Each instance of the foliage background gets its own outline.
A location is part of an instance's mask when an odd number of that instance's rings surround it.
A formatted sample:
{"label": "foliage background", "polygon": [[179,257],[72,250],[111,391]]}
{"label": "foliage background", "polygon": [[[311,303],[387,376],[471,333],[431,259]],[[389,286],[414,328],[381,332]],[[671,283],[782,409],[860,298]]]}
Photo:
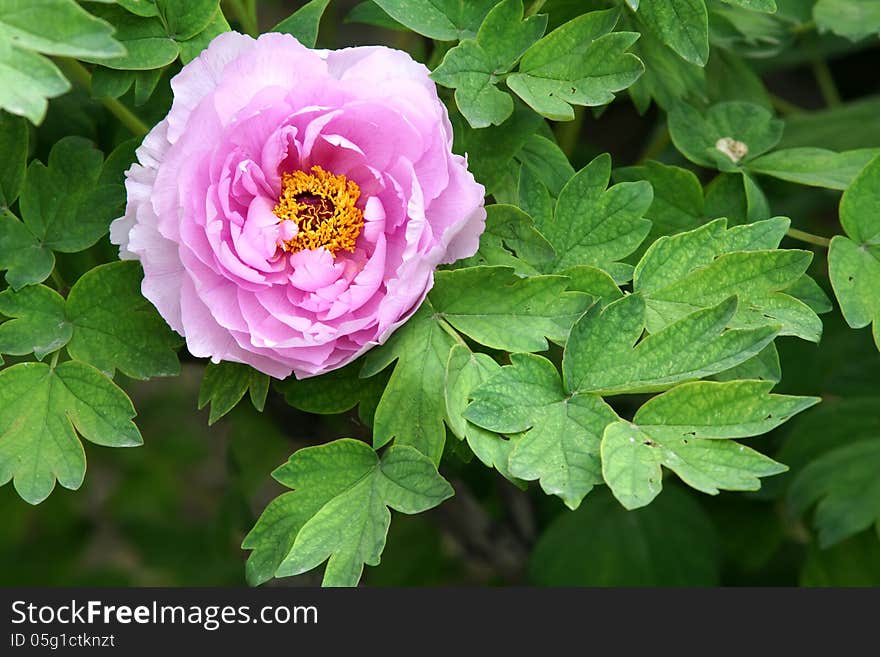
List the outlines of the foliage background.
{"label": "foliage background", "polygon": [[[880,360],[868,330],[852,331],[836,312],[824,316],[824,336],[819,346],[789,338],[778,341],[784,376],[776,392],[823,396],[824,403],[760,439],[761,450],[791,466],[791,473],[766,480],[760,492],[695,495],[669,479],[666,493],[646,509],[627,513],[603,488],[575,513],[534,486],[524,493],[487,468],[474,468],[452,457],[444,460],[444,473],[457,495],[432,511],[416,516],[395,515],[380,567],[366,569],[363,581],[369,585],[506,584],[693,585],[880,585],[880,538],[873,528],[823,550],[808,517],[791,512],[785,494],[793,478],[833,444],[880,437]],[[135,404],[145,445],[135,450],[90,449],[88,476],[78,493],[59,488],[39,507],[23,504],[10,486],[0,487],[0,583],[7,585],[241,585],[245,583],[241,542],[265,505],[283,489],[266,475],[296,449],[346,436],[370,438],[356,413],[322,417],[297,411],[272,389],[262,415],[244,402],[209,429],[207,409],[195,412],[204,365],[185,356],[181,377],[141,382],[120,378]],[[761,77],[774,107],[787,122],[782,146],[810,145],[839,150],[880,146],[880,43],[875,36],[855,42],[798,23],[786,34],[743,38],[745,55],[779,37],[791,45],[767,56],[744,59]],[[639,163],[647,156],[672,165],[687,163],[668,141],[664,113],[654,105],[642,116],[624,93],[603,111],[578,110],[576,121],[554,125],[557,139],[576,170],[600,153],[610,151],[615,167]],[[107,153],[129,135],[86,92],[76,89],[51,101],[44,123],[32,133],[32,156],[45,161],[51,146],[63,136],[79,135],[95,141]],[[767,179],[764,187],[775,213],[796,218],[798,227],[823,236],[837,234],[839,193]],[[415,34],[344,22],[353,2],[333,0],[322,21],[318,44],[327,48],[380,42],[406,49],[424,61],[430,54],[429,41]],[[148,101],[136,104],[133,89],[122,98],[150,125],[161,118],[169,106],[171,66]],[[71,271],[87,270],[95,259],[112,260],[113,249],[105,240],[91,251],[66,257],[61,264]],[[261,27],[269,28],[304,3],[264,0],[259,3]],[[810,272],[830,295],[826,249],[817,248]],[[321,575],[314,573],[273,581],[272,585],[318,584]],[[633,412],[644,398],[624,398],[623,411]],[[713,175],[703,169],[700,180],[707,184]]]}

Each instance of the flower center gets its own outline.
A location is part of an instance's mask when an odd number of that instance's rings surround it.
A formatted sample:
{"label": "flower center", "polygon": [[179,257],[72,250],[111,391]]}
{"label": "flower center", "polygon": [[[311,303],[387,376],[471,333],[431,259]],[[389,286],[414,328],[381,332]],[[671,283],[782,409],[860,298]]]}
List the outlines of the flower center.
{"label": "flower center", "polygon": [[288,252],[325,248],[335,256],[340,251],[354,252],[357,239],[364,224],[363,212],[355,205],[359,198],[360,192],[358,185],[344,176],[331,174],[319,166],[312,166],[311,172],[297,171],[283,174],[281,194],[273,212],[282,221],[288,220],[297,223],[298,232],[292,239],[282,242],[281,247]]}

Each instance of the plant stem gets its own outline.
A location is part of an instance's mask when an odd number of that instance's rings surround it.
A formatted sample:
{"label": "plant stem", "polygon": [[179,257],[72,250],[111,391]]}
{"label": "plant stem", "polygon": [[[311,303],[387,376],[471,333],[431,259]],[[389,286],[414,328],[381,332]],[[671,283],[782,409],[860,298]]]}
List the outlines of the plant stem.
{"label": "plant stem", "polygon": [[837,107],[842,104],[842,100],[833,78],[830,68],[825,60],[818,59],[813,62],[813,72],[819,87],[821,93],[828,107]]}
{"label": "plant stem", "polygon": [[800,113],[806,111],[802,108],[779,96],[771,94],[770,99],[772,105],[780,114],[785,115]]}
{"label": "plant stem", "polygon": [[59,350],[54,352],[52,356],[50,364],[50,368],[54,370],[57,365],[57,363],[59,359],[60,353],[60,348]]}
{"label": "plant stem", "polygon": [[51,279],[55,284],[59,293],[66,287],[66,283],[59,273],[57,267],[52,269],[51,275]]}
{"label": "plant stem", "polygon": [[541,10],[546,2],[546,0],[534,0],[530,6],[525,13],[525,17],[531,16],[535,14]]}
{"label": "plant stem", "polygon": [[586,111],[586,107],[576,106],[574,110],[575,115],[573,120],[566,122],[561,122],[557,124],[556,134],[559,145],[561,149],[570,160],[578,143],[578,139],[581,133]]}
{"label": "plant stem", "polygon": [[461,345],[467,346],[466,342],[463,339],[458,333],[443,317],[439,315],[435,315],[435,317],[442,328]]}
{"label": "plant stem", "polygon": [[793,228],[789,228],[787,235],[792,238],[811,244],[825,248],[830,247],[830,240],[826,238]]}
{"label": "plant stem", "polygon": [[[145,136],[149,131],[149,127],[137,116],[117,99],[111,98],[99,98],[98,100],[128,129],[136,136]],[[55,60],[67,77],[87,91],[91,93],[91,73],[75,59],[66,57],[59,57]]]}
{"label": "plant stem", "polygon": [[667,147],[671,141],[671,137],[667,126],[664,122],[658,125],[638,161],[641,164],[648,160],[654,159],[660,155]]}
{"label": "plant stem", "polygon": [[230,6],[242,28],[247,34],[255,38],[259,36],[259,28],[257,15],[256,0],[227,0]]}

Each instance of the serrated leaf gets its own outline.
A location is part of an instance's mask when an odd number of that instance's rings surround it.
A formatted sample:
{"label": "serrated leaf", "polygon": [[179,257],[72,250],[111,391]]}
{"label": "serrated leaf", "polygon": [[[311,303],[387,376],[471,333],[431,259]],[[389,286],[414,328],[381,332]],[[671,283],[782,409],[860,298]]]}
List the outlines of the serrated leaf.
{"label": "serrated leaf", "polygon": [[96,369],[77,361],[67,361],[54,368],[42,363],[22,363],[0,371],[0,485],[13,480],[15,489],[24,500],[32,504],[39,504],[52,492],[56,481],[66,488],[77,490],[83,481],[86,465],[85,455],[78,435],[98,445],[114,447],[128,447],[142,444],[140,433],[131,420],[136,414],[126,394]]}
{"label": "serrated leaf", "polygon": [[496,0],[373,0],[377,5],[395,20],[416,32],[433,39],[448,41],[470,38],[475,35],[479,26],[490,9],[496,4]]}
{"label": "serrated leaf", "polygon": [[661,40],[686,61],[702,66],[706,64],[709,54],[709,33],[708,14],[704,0],[656,0],[639,5],[639,13],[645,24],[659,36]]}
{"label": "serrated leaf", "polygon": [[236,406],[244,396],[246,392],[250,393],[251,402],[258,411],[262,411],[264,407],[269,385],[269,377],[247,365],[225,361],[216,364],[208,362],[199,391],[198,408],[203,408],[210,403],[209,425],[213,424]]}
{"label": "serrated leaf", "polygon": [[586,494],[601,481],[601,468],[598,451],[602,432],[607,425],[617,419],[617,415],[600,397],[589,394],[567,392],[554,365],[545,358],[529,354],[511,354],[511,363],[471,392],[473,400],[463,415],[467,420],[488,430],[504,434],[524,434],[516,438],[509,460],[510,473],[524,480],[539,480],[545,493],[559,496],[570,509],[577,508]]}
{"label": "serrated leaf", "polygon": [[755,327],[768,324],[779,324],[783,335],[793,335],[818,343],[822,330],[821,320],[806,304],[783,292],[800,281],[812,259],[812,252],[799,250],[779,250],[775,248],[789,226],[788,218],[778,217],[773,219],[727,230],[726,220],[720,219],[688,232],[659,239],[650,247],[637,266],[634,277],[634,291],[645,296],[647,313],[647,330],[655,332],[695,310],[715,305],[735,294],[739,299],[739,310],[732,327]]}
{"label": "serrated leaf", "polygon": [[880,153],[879,149],[862,149],[843,152],[839,153],[819,148],[804,147],[780,150],[763,155],[748,163],[747,167],[750,172],[769,176],[803,185],[807,185],[839,190],[847,189],[859,172],[875,157]]}
{"label": "serrated leaf", "polygon": [[819,29],[823,31],[829,31],[854,41],[858,41],[874,34],[880,33],[880,0],[818,0],[813,7],[813,15]]}
{"label": "serrated leaf", "polygon": [[341,439],[325,445],[302,449],[273,474],[283,484],[296,490],[271,507],[271,514],[262,518],[245,540],[243,547],[255,550],[249,569],[253,583],[263,580],[280,553],[278,546],[286,547],[293,533],[292,547],[278,565],[275,575],[280,577],[300,574],[316,567],[329,558],[323,580],[324,586],[355,586],[360,578],[364,565],[378,565],[391,519],[388,507],[407,514],[419,513],[435,506],[453,494],[452,488],[439,474],[429,459],[411,447],[394,445],[380,457],[366,444],[350,439]]}
{"label": "serrated leaf", "polygon": [[538,113],[552,120],[572,120],[575,113],[570,105],[598,106],[607,104],[615,98],[614,93],[627,88],[644,72],[644,66],[639,58],[627,51],[639,37],[638,33],[612,31],[618,19],[618,10],[588,12],[562,25],[529,48],[522,57],[518,71],[507,78],[507,86]]}
{"label": "serrated leaf", "polygon": [[451,271],[438,271],[435,275],[435,285],[429,296],[434,311],[458,330],[480,343],[492,348],[510,351],[542,351],[548,348],[547,338],[559,343],[564,342],[573,323],[583,314],[590,302],[589,296],[576,292],[565,292],[569,281],[563,276],[544,276],[518,277],[510,267],[473,267]]}
{"label": "serrated leaf", "polygon": [[140,291],[143,275],[140,265],[133,261],[121,261],[98,266],[81,277],[70,291],[67,301],[66,315],[74,329],[73,336],[67,348],[72,357],[91,363],[99,369],[111,375],[117,368],[131,378],[144,379],[156,376],[171,376],[179,373],[180,367],[175,350],[180,341]]}
{"label": "serrated leaf", "polygon": [[835,449],[819,457],[804,468],[794,480],[788,492],[788,502],[795,513],[802,514],[811,507],[817,505],[813,522],[818,531],[820,547],[827,548],[876,524],[880,525],[880,478],[876,477],[880,468],[880,438],[858,441]]}
{"label": "serrated leaf", "polygon": [[880,196],[880,157],[873,160],[856,178],[844,194],[840,206],[840,221],[849,237],[837,236],[832,239],[829,251],[829,271],[832,285],[845,319],[851,328],[861,328],[873,323],[873,332],[876,345],[880,349],[880,269],[880,212],[878,208]]}
{"label": "serrated leaf", "polygon": [[487,467],[494,468],[506,478],[519,486],[520,482],[510,471],[508,465],[510,455],[513,445],[511,441],[494,432],[488,431],[470,422],[463,415],[471,398],[473,390],[497,373],[502,368],[486,354],[472,352],[466,345],[456,344],[450,352],[446,373],[445,393],[446,403],[446,421],[453,434],[460,440],[465,440],[475,455]]}
{"label": "serrated leaf", "polygon": [[644,181],[618,184],[606,189],[611,175],[611,157],[603,153],[579,171],[563,188],[556,203],[552,220],[536,226],[556,250],[557,257],[553,266],[553,272],[579,265],[590,265],[605,269],[612,263],[625,257],[634,251],[649,233],[651,222],[642,217],[654,201],[650,184]]}
{"label": "serrated leaf", "polygon": [[17,292],[9,288],[0,293],[0,314],[12,318],[0,324],[0,354],[25,355],[33,352],[39,361],[45,356],[61,348],[70,341],[73,330],[65,315],[65,299],[52,289],[39,285],[27,287]]}
{"label": "serrated leaf", "polygon": [[287,18],[277,24],[271,31],[291,34],[307,47],[314,48],[317,38],[321,19],[329,3],[329,0],[312,0],[301,7]]}
{"label": "serrated leaf", "polygon": [[439,84],[456,89],[455,96],[457,106],[473,128],[480,128],[503,123],[513,111],[514,105],[510,96],[495,86],[500,76],[508,72],[524,52],[543,35],[547,24],[547,15],[532,16],[523,20],[523,0],[503,0],[490,11],[482,23],[475,39],[466,40],[447,52],[440,65],[430,76]]}
{"label": "serrated leaf", "polygon": [[412,446],[438,464],[445,441],[444,417],[445,413],[444,385],[446,365],[454,340],[434,318],[435,312],[430,300],[426,300],[416,314],[381,347],[373,350],[366,356],[361,377],[373,376],[396,360],[396,365],[376,410],[373,437],[374,446],[379,449],[396,437],[396,444]]}
{"label": "serrated leaf", "polygon": [[622,508],[606,490],[598,490],[576,512],[560,514],[546,529],[536,544],[529,563],[529,579],[534,584],[546,586],[710,586],[718,583],[721,564],[717,537],[712,521],[692,496],[670,487],[647,511],[628,511]]}
{"label": "serrated leaf", "polygon": [[737,309],[736,298],[728,299],[715,306],[688,315],[658,332],[639,340],[644,331],[646,316],[645,301],[638,295],[629,295],[601,309],[594,305],[573,327],[563,356],[563,374],[567,389],[606,395],[664,390],[677,383],[701,378],[727,370],[760,352],[777,334],[779,326],[767,326],[751,329],[727,329]]}
{"label": "serrated leaf", "polygon": [[768,394],[774,383],[753,381],[696,382],[679,386],[650,400],[639,409],[631,423],[622,421],[608,426],[602,440],[603,476],[617,499],[629,510],[649,504],[662,490],[662,466],[671,469],[687,484],[705,493],[717,494],[719,490],[757,490],[760,485],[759,478],[786,471],[784,466],[755,451],[725,439],[740,438],[763,434],[789,419],[793,415],[817,403],[819,399]]}
{"label": "serrated leaf", "polygon": [[784,124],[763,107],[749,103],[739,102],[724,102],[713,106],[704,114],[687,104],[680,104],[669,112],[669,128],[673,143],[682,154],[695,164],[723,171],[734,171],[774,147],[781,138]]}

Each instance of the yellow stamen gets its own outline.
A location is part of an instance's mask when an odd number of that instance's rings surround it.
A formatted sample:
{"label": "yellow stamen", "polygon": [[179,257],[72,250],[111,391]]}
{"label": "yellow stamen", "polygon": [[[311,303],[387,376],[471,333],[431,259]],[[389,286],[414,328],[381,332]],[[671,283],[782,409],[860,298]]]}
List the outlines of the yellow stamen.
{"label": "yellow stamen", "polygon": [[331,174],[319,166],[313,166],[310,173],[303,171],[284,173],[282,177],[282,192],[273,213],[281,220],[290,220],[297,224],[299,232],[290,240],[283,243],[282,248],[288,252],[325,248],[335,256],[340,251],[354,252],[356,241],[364,224],[363,211],[355,205],[359,198],[360,192],[358,185],[344,176]]}

